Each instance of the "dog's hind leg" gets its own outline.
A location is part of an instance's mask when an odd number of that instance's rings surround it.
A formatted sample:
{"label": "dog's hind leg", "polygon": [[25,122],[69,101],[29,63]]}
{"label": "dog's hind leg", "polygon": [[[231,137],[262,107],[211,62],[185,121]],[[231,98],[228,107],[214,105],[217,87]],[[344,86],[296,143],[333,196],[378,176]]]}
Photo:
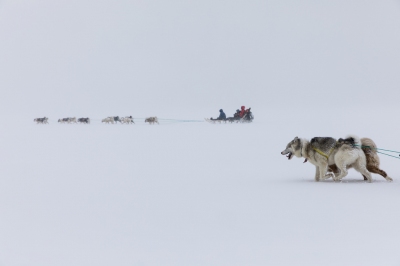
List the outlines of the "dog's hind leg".
{"label": "dog's hind leg", "polygon": [[[340,172],[339,173],[334,179],[336,180],[340,180],[347,176],[348,172],[347,168],[352,165],[355,164],[358,166],[362,165],[362,161],[361,164],[359,159],[358,158],[358,162],[354,163],[357,159],[356,159],[354,154],[353,153],[349,153],[345,151],[340,151],[334,156],[335,163]],[[364,167],[365,169],[365,165],[364,163]],[[361,169],[360,166],[359,169]],[[365,161],[365,156],[364,159]]]}
{"label": "dog's hind leg", "polygon": [[354,169],[361,173],[363,176],[367,178],[367,182],[371,183],[372,182],[372,178],[370,173],[365,166],[365,165],[357,163],[355,164],[354,165]]}
{"label": "dog's hind leg", "polygon": [[[336,164],[332,164],[334,165],[329,165],[328,168],[328,172],[332,172],[335,176],[339,176],[340,174],[340,170],[337,166]],[[333,179],[335,179],[334,177]]]}
{"label": "dog's hind leg", "polygon": [[335,173],[339,173],[337,172],[339,171],[336,165],[334,163],[333,165],[329,165],[328,167],[328,171]]}
{"label": "dog's hind leg", "polygon": [[[388,174],[384,171],[375,166],[368,166],[367,164],[367,169],[369,172],[378,174],[382,176],[388,181],[393,181],[393,179],[387,175]],[[367,180],[365,176],[364,175],[364,180]]]}
{"label": "dog's hind leg", "polygon": [[337,167],[339,170],[340,171],[338,175],[336,177],[332,178],[336,181],[340,180],[346,176],[347,176],[348,173],[346,165],[347,164],[341,163],[342,164],[336,163]]}
{"label": "dog's hind leg", "polygon": [[367,182],[370,183],[372,182],[372,178],[370,173],[366,168],[363,168],[359,170],[361,171],[359,172],[363,173],[361,174],[367,178]]}

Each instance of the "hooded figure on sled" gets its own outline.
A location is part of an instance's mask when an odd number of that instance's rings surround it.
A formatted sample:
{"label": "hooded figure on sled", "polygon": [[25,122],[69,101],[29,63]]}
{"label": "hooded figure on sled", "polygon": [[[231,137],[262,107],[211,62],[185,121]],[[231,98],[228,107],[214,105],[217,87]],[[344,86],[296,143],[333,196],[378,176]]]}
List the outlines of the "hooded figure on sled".
{"label": "hooded figure on sled", "polygon": [[234,113],[233,117],[228,117],[227,119],[226,115],[222,109],[219,110],[220,114],[218,118],[205,118],[206,121],[210,123],[220,123],[224,122],[224,123],[228,122],[232,123],[236,122],[237,123],[249,123],[253,121],[254,117],[251,111],[251,108],[246,109],[245,106],[241,106],[241,110],[237,109],[235,115]]}

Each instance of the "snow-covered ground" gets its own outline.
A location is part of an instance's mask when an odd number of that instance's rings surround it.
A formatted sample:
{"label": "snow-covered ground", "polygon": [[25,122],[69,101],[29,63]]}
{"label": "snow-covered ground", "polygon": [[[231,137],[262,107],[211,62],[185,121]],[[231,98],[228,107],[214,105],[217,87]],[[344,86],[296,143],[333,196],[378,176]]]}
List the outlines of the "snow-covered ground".
{"label": "snow-covered ground", "polygon": [[35,125],[32,120],[11,123],[0,139],[1,166],[0,171],[0,265],[259,265],[400,265],[399,245],[400,233],[399,196],[400,174],[397,159],[381,156],[381,166],[395,181],[390,183],[373,174],[374,182],[370,184],[363,181],[360,174],[351,169],[343,182],[313,182],[314,167],[296,158],[290,161],[279,154],[293,137],[333,136],[338,138],[350,133],[373,138],[381,148],[400,150],[397,133],[391,121],[376,122],[379,116],[392,110],[372,110],[350,114],[352,109],[325,113],[314,110],[286,111],[255,112],[255,121],[251,124],[213,125],[206,123],[163,123],[153,126],[145,125],[138,120],[136,125],[105,125],[96,120],[89,125],[59,125],[54,117],[48,125]]}

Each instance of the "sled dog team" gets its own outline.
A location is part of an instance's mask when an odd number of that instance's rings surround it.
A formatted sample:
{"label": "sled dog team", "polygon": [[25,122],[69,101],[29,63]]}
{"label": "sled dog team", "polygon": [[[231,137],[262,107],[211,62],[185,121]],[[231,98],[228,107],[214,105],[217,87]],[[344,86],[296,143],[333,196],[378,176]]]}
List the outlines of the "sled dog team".
{"label": "sled dog team", "polygon": [[106,123],[107,124],[111,123],[112,124],[120,122],[122,124],[126,123],[127,124],[134,124],[134,121],[132,116],[128,116],[124,117],[114,116],[116,117],[108,117],[102,120],[102,123]]}
{"label": "sled dog team", "polygon": [[330,137],[316,137],[310,140],[296,137],[286,145],[286,149],[280,153],[287,156],[290,161],[295,156],[299,158],[303,158],[315,166],[316,170],[315,175],[315,181],[325,180],[331,178],[335,181],[339,181],[347,175],[347,169],[352,168],[361,173],[367,182],[372,182],[371,173],[381,174],[388,182],[394,180],[388,176],[386,172],[380,169],[380,161],[377,152],[377,147],[373,140],[366,138],[361,138],[351,135],[346,138],[337,140]]}
{"label": "sled dog team", "polygon": [[[58,119],[58,123],[84,123],[88,124],[90,123],[90,119],[88,118],[80,118],[76,119],[76,117],[70,117],[66,118]],[[34,121],[35,122],[38,124],[48,124],[48,118],[46,117],[42,117],[44,118],[35,118]]]}
{"label": "sled dog team", "polygon": [[[108,117],[102,120],[102,123],[106,123],[107,124],[111,123],[112,124],[120,122],[122,124],[134,124],[134,121],[132,116],[128,116],[124,117],[114,116],[116,117]],[[145,119],[145,123],[148,122],[149,124],[153,124],[155,123],[159,124],[158,119],[157,117],[149,117]]]}
{"label": "sled dog team", "polygon": [[[121,117],[117,116],[113,116],[102,119],[102,123],[104,123],[109,124],[109,123],[113,124],[119,122],[122,124],[135,124],[134,120],[132,116]],[[62,124],[66,123],[70,124],[73,123],[90,124],[90,118],[80,118],[76,119],[76,117],[66,117],[68,118],[64,118],[58,119],[58,123],[62,123]],[[48,120],[47,116],[42,118],[35,118],[34,121],[38,124],[48,124]],[[157,117],[149,117],[145,119],[145,122],[151,124],[151,125],[156,123],[159,124],[158,119]]]}

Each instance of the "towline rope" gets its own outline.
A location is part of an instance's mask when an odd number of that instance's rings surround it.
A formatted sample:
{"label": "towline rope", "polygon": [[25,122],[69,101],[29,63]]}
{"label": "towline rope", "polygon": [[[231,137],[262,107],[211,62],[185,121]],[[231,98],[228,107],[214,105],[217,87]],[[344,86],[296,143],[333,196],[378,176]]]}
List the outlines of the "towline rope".
{"label": "towline rope", "polygon": [[400,152],[391,150],[384,149],[371,147],[371,146],[358,145],[354,145],[354,146],[358,146],[362,148],[369,148],[375,150],[377,151],[375,152],[385,155],[398,159],[400,159],[399,157],[388,154],[378,151],[379,150],[385,151],[389,152],[398,153],[399,155],[400,156]]}
{"label": "towline rope", "polygon": [[400,152],[396,151],[388,150],[379,148],[375,148],[370,146],[358,145],[353,145],[356,146],[360,146],[362,148],[368,148],[376,150],[381,150],[389,152],[398,153],[400,154]]}
{"label": "towline rope", "polygon": [[158,118],[158,120],[174,121],[175,122],[205,122],[202,120],[186,120],[174,119]]}
{"label": "towline rope", "polygon": [[[400,159],[400,157],[395,156],[384,153],[378,151],[376,152],[382,154],[398,159]],[[400,156],[400,155],[399,154],[399,156]]]}
{"label": "towline rope", "polygon": [[[172,119],[162,118],[158,118],[159,121],[174,122],[204,122],[206,121],[200,120],[196,120],[178,119]],[[147,118],[143,117],[132,117],[132,119],[137,120],[143,120],[143,121]],[[89,120],[94,121],[100,121],[104,119],[105,118],[92,118]],[[119,117],[122,118],[124,117]]]}

